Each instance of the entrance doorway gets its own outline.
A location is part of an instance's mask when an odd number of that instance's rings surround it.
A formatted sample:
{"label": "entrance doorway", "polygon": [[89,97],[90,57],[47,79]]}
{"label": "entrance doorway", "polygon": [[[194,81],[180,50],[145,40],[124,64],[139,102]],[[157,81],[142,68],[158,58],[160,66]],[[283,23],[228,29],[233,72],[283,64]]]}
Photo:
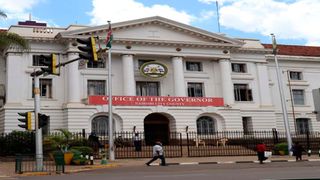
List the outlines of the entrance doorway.
{"label": "entrance doorway", "polygon": [[169,143],[169,119],[165,116],[159,113],[152,113],[154,114],[150,114],[144,118],[144,123],[145,141],[147,145],[154,145],[155,141],[159,140],[160,141],[165,145]]}

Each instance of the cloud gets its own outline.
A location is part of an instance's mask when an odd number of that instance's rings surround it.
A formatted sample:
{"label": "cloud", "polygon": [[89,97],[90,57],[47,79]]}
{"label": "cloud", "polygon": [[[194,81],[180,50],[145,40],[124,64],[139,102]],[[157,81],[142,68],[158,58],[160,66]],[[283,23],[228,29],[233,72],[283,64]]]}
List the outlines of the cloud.
{"label": "cloud", "polygon": [[[306,40],[308,45],[314,45],[319,44],[320,40],[319,31],[320,27],[320,23],[318,23],[318,17],[320,17],[320,1],[316,0],[281,0],[283,1],[275,0],[242,0],[234,1],[230,0],[224,6],[220,6],[220,24],[224,27],[250,33],[258,33],[266,36],[272,33],[276,34],[277,38],[281,39]],[[203,1],[211,1],[209,0],[200,0]]]}
{"label": "cloud", "polygon": [[32,6],[33,6],[39,2],[40,0],[6,0],[2,0],[1,2],[0,0],[0,4],[1,10],[2,10],[6,13],[15,14],[19,14],[23,13],[27,10],[32,8]]}
{"label": "cloud", "polygon": [[[192,15],[191,15],[184,11],[179,11],[174,8],[167,5],[160,4],[156,4],[151,6],[147,6],[134,0],[119,0],[110,2],[105,0],[93,0],[93,10],[88,14],[92,17],[91,21],[91,25],[95,25],[106,24],[109,19],[112,23],[117,22],[136,19],[153,16],[160,16],[177,21],[182,23],[189,24],[193,21],[198,19]],[[109,5],[112,4],[112,7]]]}
{"label": "cloud", "polygon": [[216,16],[216,12],[214,11],[210,11],[204,10],[200,12],[200,17],[196,19],[199,21],[202,21],[211,19],[211,18]]}
{"label": "cloud", "polygon": [[7,14],[7,19],[10,20],[22,20],[29,19],[29,12],[27,11],[31,11],[32,7],[39,3],[40,1],[44,1],[42,0],[9,0],[11,1],[4,0],[0,0],[0,6],[2,11]]}

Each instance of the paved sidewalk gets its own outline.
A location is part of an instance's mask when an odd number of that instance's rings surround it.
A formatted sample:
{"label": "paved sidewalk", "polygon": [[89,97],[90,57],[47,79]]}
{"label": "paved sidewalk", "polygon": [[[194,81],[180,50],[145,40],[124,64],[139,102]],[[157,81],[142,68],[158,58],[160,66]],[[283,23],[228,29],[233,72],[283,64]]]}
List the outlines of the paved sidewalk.
{"label": "paved sidewalk", "polygon": [[[258,163],[256,156],[223,156],[219,157],[192,157],[170,158],[166,158],[167,165],[179,165],[202,164],[219,164],[242,163]],[[99,160],[94,160],[94,165],[78,166],[66,166],[65,170],[67,174],[68,173],[73,173],[91,170],[94,169],[107,168],[111,168],[127,166],[144,166],[145,164],[151,158],[143,158],[139,159],[116,159],[115,161],[109,162],[105,165],[101,165]],[[15,174],[15,162],[6,162],[0,161],[0,179],[5,177],[20,176],[19,174]],[[287,162],[294,162],[295,158],[291,156],[273,156],[264,162],[266,163]],[[320,157],[314,155],[309,157],[307,156],[303,156],[304,161],[320,161]],[[22,176],[31,175],[45,175],[48,173],[23,173]],[[159,165],[159,161],[156,162],[151,165]]]}

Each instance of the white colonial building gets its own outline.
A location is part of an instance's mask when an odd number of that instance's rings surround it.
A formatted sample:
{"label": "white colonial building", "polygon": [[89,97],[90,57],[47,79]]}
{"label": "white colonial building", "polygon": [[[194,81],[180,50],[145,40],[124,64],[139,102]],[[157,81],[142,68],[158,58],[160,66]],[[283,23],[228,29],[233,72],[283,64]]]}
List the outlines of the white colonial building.
{"label": "white colonial building", "polygon": [[[251,39],[232,38],[219,34],[210,32],[160,17],[152,17],[111,24],[114,37],[112,49],[112,93],[114,100],[112,112],[116,131],[144,131],[154,137],[176,131],[181,132],[189,131],[208,132],[231,130],[245,131],[278,129],[283,132],[284,126],[274,60],[270,45],[262,45],[259,40]],[[76,38],[86,38],[92,35],[100,37],[101,47],[105,47],[103,39],[107,36],[108,25],[97,26],[93,27],[74,25],[64,28],[52,28],[30,22],[25,25],[12,25],[8,31],[16,33],[29,40],[31,47],[29,51],[20,51],[10,48],[0,60],[0,108],[0,132],[8,132],[22,129],[18,127],[18,112],[34,111],[33,79],[30,75],[35,69],[39,69],[39,55],[57,54],[59,62],[66,62],[79,57]],[[72,131],[84,129],[88,132],[102,133],[107,131],[108,107],[106,103],[108,72],[107,62],[102,60],[96,63],[77,61],[60,68],[60,76],[40,76],[41,112],[51,116],[48,129],[67,128]],[[288,52],[291,46],[279,46],[280,50],[278,58],[280,65],[291,131],[320,130],[320,124],[317,120],[312,91],[320,87],[320,47],[293,47],[304,52],[281,55],[281,51]],[[304,53],[312,49],[312,53]]]}

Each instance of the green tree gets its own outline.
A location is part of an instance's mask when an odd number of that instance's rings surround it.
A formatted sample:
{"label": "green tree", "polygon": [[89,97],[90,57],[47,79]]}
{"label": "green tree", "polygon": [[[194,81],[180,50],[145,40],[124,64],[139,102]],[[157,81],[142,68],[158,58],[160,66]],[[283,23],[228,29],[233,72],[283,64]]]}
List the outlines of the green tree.
{"label": "green tree", "polygon": [[[14,46],[24,50],[28,50],[29,48],[29,46],[27,40],[24,38],[15,33],[12,33],[5,30],[0,30],[0,51],[3,51],[12,46]],[[7,16],[4,12],[0,10],[0,17],[6,18]]]}

